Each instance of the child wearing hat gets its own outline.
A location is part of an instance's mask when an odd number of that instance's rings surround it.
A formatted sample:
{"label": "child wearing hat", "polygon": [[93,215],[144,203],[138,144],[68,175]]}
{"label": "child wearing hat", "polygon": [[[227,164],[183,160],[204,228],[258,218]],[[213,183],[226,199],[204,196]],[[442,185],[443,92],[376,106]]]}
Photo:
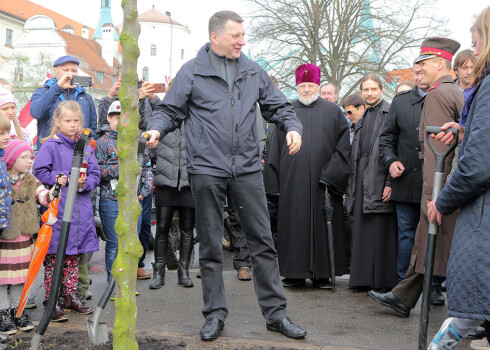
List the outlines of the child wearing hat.
{"label": "child wearing hat", "polygon": [[39,231],[40,227],[36,203],[47,206],[52,198],[52,191],[47,190],[35,176],[30,172],[34,157],[32,148],[25,140],[11,139],[6,147],[3,159],[7,167],[12,189],[11,207],[9,225],[3,232],[0,242],[0,330],[8,334],[15,334],[18,329],[24,331],[32,329],[34,326],[25,312],[18,318],[15,316],[27,276],[31,256],[32,236]]}
{"label": "child wearing hat", "polygon": [[33,146],[33,142],[27,133],[26,130],[21,127],[19,121],[16,116],[17,110],[16,100],[11,92],[4,88],[0,86],[0,111],[6,115],[10,121],[11,128],[10,129],[10,136],[26,141],[30,146]]}
{"label": "child wearing hat", "polygon": [[[106,237],[105,256],[107,279],[111,274],[111,269],[117,253],[118,238],[114,226],[118,213],[118,206],[117,197],[115,191],[119,176],[117,145],[117,139],[118,135],[117,128],[121,111],[120,101],[116,100],[109,106],[107,118],[110,128],[106,133],[97,140],[97,145],[95,151],[101,174],[99,211],[102,225]],[[138,185],[138,195],[141,202],[144,198],[151,197],[153,188],[152,179],[151,163],[148,157],[148,162],[141,172],[140,181]],[[151,277],[144,269],[143,261],[148,248],[148,243],[144,241],[145,238],[139,235],[142,244],[144,248],[144,253],[139,262],[138,269],[138,279],[147,279]],[[141,230],[141,224],[138,224],[138,233],[140,234]],[[140,215],[140,223],[142,219]]]}

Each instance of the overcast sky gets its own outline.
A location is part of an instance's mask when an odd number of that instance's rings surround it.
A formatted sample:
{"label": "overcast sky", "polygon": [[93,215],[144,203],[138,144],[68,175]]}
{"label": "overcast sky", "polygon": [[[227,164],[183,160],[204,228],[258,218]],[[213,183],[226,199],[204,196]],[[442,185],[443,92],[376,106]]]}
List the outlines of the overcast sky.
{"label": "overcast sky", "polygon": [[[154,5],[157,10],[163,13],[170,10],[172,18],[191,29],[191,40],[193,45],[198,48],[208,41],[207,31],[208,19],[214,13],[221,10],[232,10],[246,17],[250,6],[245,0],[179,0],[175,1],[165,0],[138,0],[138,12],[142,13],[150,9]],[[469,48],[471,44],[469,29],[474,21],[474,16],[479,13],[489,4],[489,0],[436,0],[435,13],[448,21],[448,26],[452,33],[450,37],[460,42],[463,49]],[[84,3],[64,0],[30,0],[91,27],[96,27],[99,17],[101,0],[83,0]],[[122,23],[122,11],[119,0],[112,0],[112,18],[115,25]]]}

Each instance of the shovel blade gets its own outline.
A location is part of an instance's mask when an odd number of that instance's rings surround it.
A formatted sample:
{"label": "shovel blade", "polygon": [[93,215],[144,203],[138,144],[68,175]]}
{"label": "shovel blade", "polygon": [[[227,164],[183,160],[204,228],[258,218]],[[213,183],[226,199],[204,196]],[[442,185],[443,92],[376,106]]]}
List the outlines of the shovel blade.
{"label": "shovel blade", "polygon": [[88,333],[91,344],[95,346],[96,345],[101,345],[109,341],[108,335],[107,324],[106,322],[102,322],[94,323],[90,318],[87,322]]}

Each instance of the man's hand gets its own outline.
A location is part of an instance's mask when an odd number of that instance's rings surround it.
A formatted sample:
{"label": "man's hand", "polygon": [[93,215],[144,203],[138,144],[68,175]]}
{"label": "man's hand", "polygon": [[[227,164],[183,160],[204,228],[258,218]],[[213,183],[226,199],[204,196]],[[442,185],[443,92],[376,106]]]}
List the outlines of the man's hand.
{"label": "man's hand", "polygon": [[112,99],[116,97],[119,93],[119,91],[121,87],[121,80],[119,79],[115,79],[115,81],[113,85],[109,91],[108,96],[108,97]]}
{"label": "man's hand", "polygon": [[442,214],[439,212],[438,211],[435,202],[436,204],[436,199],[435,199],[431,201],[429,201],[427,206],[428,212],[428,218],[431,223],[434,223],[434,221],[437,217],[437,221],[440,226],[442,222]]}
{"label": "man's hand", "polygon": [[76,88],[76,86],[72,85],[71,84],[71,79],[76,75],[73,73],[69,72],[64,75],[63,76],[57,83],[62,89]]}
{"label": "man's hand", "polygon": [[388,186],[387,185],[384,189],[382,197],[383,202],[387,202],[390,201],[392,190],[392,188]]}
{"label": "man's hand", "polygon": [[445,123],[441,128],[443,131],[435,135],[431,134],[431,138],[444,143],[447,145],[449,145],[453,142],[454,138],[453,133],[450,132],[446,133],[444,131],[450,129],[448,128],[453,128],[457,129],[458,140],[458,144],[461,143],[464,135],[464,127],[460,126],[458,123],[454,122],[448,122],[450,123]]}
{"label": "man's hand", "polygon": [[139,100],[147,97],[154,92],[154,88],[153,84],[146,82],[145,81],[140,89],[138,89]]}
{"label": "man's hand", "polygon": [[389,172],[392,178],[396,178],[400,177],[403,173],[405,169],[405,168],[401,162],[399,161],[395,161],[390,165]]}
{"label": "man's hand", "polygon": [[297,153],[299,151],[301,147],[302,141],[301,135],[296,131],[291,131],[287,133],[286,137],[287,145],[289,148],[289,155],[293,155]]}
{"label": "man's hand", "polygon": [[156,130],[150,130],[146,132],[150,135],[150,140],[146,141],[146,144],[149,149],[156,147],[158,145],[160,136],[160,132]]}

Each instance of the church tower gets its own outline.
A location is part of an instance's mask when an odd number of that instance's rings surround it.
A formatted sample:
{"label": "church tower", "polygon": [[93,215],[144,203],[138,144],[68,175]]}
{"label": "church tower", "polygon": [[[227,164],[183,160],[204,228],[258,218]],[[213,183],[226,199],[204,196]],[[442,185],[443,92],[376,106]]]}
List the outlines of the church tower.
{"label": "church tower", "polygon": [[[101,0],[101,8],[99,21],[94,33],[91,39],[100,42],[103,38],[103,30],[102,28],[108,24],[112,25],[114,27],[112,20],[111,13],[111,0]],[[119,40],[119,36],[116,30],[114,28],[113,40],[117,41]]]}

